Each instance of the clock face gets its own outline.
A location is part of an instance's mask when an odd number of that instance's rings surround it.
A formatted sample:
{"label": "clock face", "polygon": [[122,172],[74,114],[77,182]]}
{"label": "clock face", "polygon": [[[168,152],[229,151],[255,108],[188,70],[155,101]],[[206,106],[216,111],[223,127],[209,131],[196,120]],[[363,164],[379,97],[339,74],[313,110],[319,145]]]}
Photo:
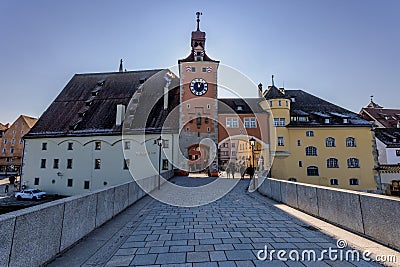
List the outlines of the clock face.
{"label": "clock face", "polygon": [[193,94],[199,96],[203,95],[207,92],[208,88],[208,84],[207,83],[204,79],[200,78],[195,78],[197,79],[193,79],[190,84],[190,89]]}

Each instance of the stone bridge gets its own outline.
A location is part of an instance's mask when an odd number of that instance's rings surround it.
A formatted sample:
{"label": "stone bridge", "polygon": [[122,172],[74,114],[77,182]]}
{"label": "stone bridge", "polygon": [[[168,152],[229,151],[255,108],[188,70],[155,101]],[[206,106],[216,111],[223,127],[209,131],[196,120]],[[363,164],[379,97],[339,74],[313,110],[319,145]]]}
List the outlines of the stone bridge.
{"label": "stone bridge", "polygon": [[[216,201],[199,207],[175,207],[160,202],[147,195],[133,182],[84,195],[76,196],[0,216],[1,257],[0,266],[172,266],[378,266],[382,265],[400,266],[400,201],[393,198],[270,179],[266,179],[257,192],[248,193],[249,180],[241,180],[232,191]],[[210,182],[213,178],[174,177],[171,181],[178,185],[199,186]],[[168,195],[169,186],[163,185],[158,193]],[[148,185],[155,189],[156,183],[151,180]],[[381,262],[373,261],[378,258]]]}

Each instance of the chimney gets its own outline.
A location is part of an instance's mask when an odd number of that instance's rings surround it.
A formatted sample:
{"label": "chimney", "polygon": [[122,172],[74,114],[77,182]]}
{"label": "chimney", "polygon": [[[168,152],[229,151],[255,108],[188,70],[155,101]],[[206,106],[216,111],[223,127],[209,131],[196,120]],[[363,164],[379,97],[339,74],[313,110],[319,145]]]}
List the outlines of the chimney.
{"label": "chimney", "polygon": [[123,122],[125,115],[125,105],[119,104],[117,106],[116,118],[116,122],[115,125],[117,126],[121,126]]}
{"label": "chimney", "polygon": [[261,98],[263,97],[262,87],[262,83],[259,83],[258,88],[258,97]]}
{"label": "chimney", "polygon": [[168,108],[168,97],[169,87],[171,83],[172,79],[170,77],[171,75],[168,71],[164,76],[164,78],[166,82],[164,88],[163,97],[164,95],[164,110],[167,110]]}

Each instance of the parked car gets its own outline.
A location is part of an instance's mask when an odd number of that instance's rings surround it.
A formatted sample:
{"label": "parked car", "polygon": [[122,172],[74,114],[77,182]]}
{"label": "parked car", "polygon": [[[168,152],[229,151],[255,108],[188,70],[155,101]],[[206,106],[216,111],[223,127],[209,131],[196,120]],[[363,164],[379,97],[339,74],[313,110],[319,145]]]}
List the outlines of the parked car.
{"label": "parked car", "polygon": [[42,199],[46,197],[46,192],[40,191],[42,190],[37,189],[33,188],[35,189],[26,189],[15,193],[15,198],[16,196],[17,200],[26,199],[37,200]]}

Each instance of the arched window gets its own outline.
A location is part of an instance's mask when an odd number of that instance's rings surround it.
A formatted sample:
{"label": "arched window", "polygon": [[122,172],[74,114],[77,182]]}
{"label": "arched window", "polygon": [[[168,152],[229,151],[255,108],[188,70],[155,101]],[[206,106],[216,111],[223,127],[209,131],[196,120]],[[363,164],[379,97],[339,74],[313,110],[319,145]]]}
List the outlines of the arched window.
{"label": "arched window", "polygon": [[339,185],[339,180],[335,178],[331,178],[330,181],[330,185]]}
{"label": "arched window", "polygon": [[326,147],[333,147],[337,146],[335,144],[335,139],[331,137],[329,137],[325,139],[326,145]]}
{"label": "arched window", "polygon": [[295,178],[289,178],[288,181],[295,182],[297,182],[297,179]]}
{"label": "arched window", "polygon": [[318,167],[314,166],[310,166],[308,167],[307,168],[307,176],[319,176],[319,174]]}
{"label": "arched window", "polygon": [[339,168],[338,161],[338,159],[334,158],[328,158],[327,161],[327,168]]}
{"label": "arched window", "polygon": [[314,136],[314,132],[312,131],[306,131],[306,136],[309,137],[313,137]]}
{"label": "arched window", "polygon": [[359,179],[356,178],[353,178],[349,179],[350,186],[351,185],[359,185]]}
{"label": "arched window", "polygon": [[305,152],[306,150],[306,156],[317,156],[317,148],[313,146],[310,146],[306,147]]}
{"label": "arched window", "polygon": [[346,140],[346,147],[356,147],[356,143],[355,138],[351,137],[347,137]]}
{"label": "arched window", "polygon": [[359,165],[359,159],[355,158],[350,158],[346,160],[348,161],[347,162],[348,168],[357,168],[361,167]]}

